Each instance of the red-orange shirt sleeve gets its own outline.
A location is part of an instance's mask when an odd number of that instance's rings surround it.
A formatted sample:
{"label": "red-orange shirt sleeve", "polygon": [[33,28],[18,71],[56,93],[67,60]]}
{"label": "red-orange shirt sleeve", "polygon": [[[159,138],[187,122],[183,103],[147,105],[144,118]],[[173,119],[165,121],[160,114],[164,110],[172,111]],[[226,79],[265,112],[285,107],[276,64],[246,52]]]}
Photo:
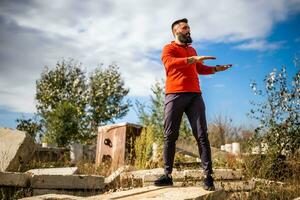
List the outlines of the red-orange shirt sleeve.
{"label": "red-orange shirt sleeve", "polygon": [[198,64],[197,62],[196,67],[198,74],[205,75],[213,74],[215,73],[214,68],[214,67],[207,66],[203,64],[199,63]]}
{"label": "red-orange shirt sleeve", "polygon": [[162,53],[162,58],[161,58],[164,65],[167,69],[172,68],[183,68],[187,66],[187,57],[176,57],[175,53],[170,46],[168,46],[168,45],[164,47]]}

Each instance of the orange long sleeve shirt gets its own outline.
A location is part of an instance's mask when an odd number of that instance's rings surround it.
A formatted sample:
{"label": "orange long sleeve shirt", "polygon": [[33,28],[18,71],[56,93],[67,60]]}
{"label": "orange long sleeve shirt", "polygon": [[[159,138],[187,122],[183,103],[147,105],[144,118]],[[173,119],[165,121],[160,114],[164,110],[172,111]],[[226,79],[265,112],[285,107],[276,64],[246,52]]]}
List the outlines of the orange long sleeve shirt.
{"label": "orange long sleeve shirt", "polygon": [[198,74],[206,75],[214,73],[213,67],[211,67],[198,63],[188,64],[187,59],[189,57],[197,55],[196,51],[193,47],[186,45],[178,45],[174,41],[166,45],[163,49],[161,58],[163,63],[165,67],[166,75],[166,84],[165,93],[167,94],[171,93],[192,92],[200,93],[201,92],[199,79]]}

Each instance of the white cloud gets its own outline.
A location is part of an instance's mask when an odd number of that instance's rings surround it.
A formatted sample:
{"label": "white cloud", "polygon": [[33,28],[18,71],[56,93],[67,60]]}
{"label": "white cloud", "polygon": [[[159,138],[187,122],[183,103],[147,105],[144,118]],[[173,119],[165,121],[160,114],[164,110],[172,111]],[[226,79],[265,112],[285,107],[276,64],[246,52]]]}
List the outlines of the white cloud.
{"label": "white cloud", "polygon": [[[276,44],[270,44],[266,42],[262,44],[253,44],[253,41],[261,41],[268,36],[274,24],[287,18],[290,11],[299,12],[300,2],[296,0],[279,0],[275,1],[267,0],[256,1],[236,0],[221,1],[223,0],[199,1],[194,0],[186,1],[172,0],[159,1],[145,0],[141,1],[135,0],[118,1],[114,0],[84,1],[59,0],[47,1],[0,1],[0,32],[1,36],[0,45],[0,57],[1,61],[0,68],[0,106],[6,106],[16,111],[33,112],[35,83],[45,65],[52,66],[60,59],[70,57],[82,62],[87,71],[91,71],[100,63],[109,64],[115,61],[121,69],[126,85],[131,89],[130,96],[143,96],[151,94],[149,88],[154,81],[164,76],[164,69],[159,61],[159,53],[164,45],[173,39],[170,29],[170,25],[175,19],[187,17],[190,21],[194,41],[223,42],[237,42],[249,40],[250,44],[243,44],[240,48],[251,48],[251,46],[267,45],[267,49],[276,48]],[[158,58],[148,57],[154,52]]]}
{"label": "white cloud", "polygon": [[236,48],[242,50],[255,50],[262,51],[275,50],[280,48],[286,42],[282,41],[272,42],[273,43],[268,42],[265,40],[252,40],[252,41],[245,43],[239,45],[234,48]]}

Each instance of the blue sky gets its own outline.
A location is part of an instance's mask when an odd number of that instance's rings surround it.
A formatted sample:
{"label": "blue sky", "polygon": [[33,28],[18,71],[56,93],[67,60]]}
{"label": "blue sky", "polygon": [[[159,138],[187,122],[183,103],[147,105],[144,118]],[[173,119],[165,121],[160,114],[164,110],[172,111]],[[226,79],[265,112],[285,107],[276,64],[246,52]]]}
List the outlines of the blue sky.
{"label": "blue sky", "polygon": [[[251,109],[250,100],[256,99],[250,88],[250,80],[256,80],[259,84],[271,70],[285,65],[290,76],[297,70],[293,64],[294,55],[300,57],[300,28],[300,0],[280,0],[274,1],[268,0],[254,1],[230,0],[225,2],[220,0],[206,1],[190,1],[189,4],[178,1],[167,0],[162,2],[146,0],[142,1],[130,0],[121,3],[116,0],[109,1],[105,0],[82,2],[60,1],[42,2],[33,0],[20,2],[14,1],[0,1],[0,126],[15,128],[15,120],[22,115],[29,118],[35,111],[35,82],[45,66],[53,67],[58,60],[70,57],[82,62],[84,70],[88,72],[94,70],[99,63],[109,64],[113,62],[117,63],[124,78],[126,86],[130,88],[129,97],[133,102],[137,99],[143,102],[147,103],[151,94],[150,87],[156,81],[164,77],[164,69],[160,61],[160,54],[163,46],[172,40],[170,25],[174,20],[184,17],[188,18],[191,28],[194,47],[200,55],[212,55],[218,58],[205,64],[210,65],[231,63],[236,64],[230,70],[210,76],[201,76],[201,86],[207,109],[207,116],[210,122],[215,115],[221,114],[232,118],[234,124],[241,124],[248,125],[254,122],[247,118],[246,113]],[[138,122],[136,114],[132,108],[127,116],[117,121]]]}
{"label": "blue sky", "polygon": [[[265,39],[269,44],[276,43],[281,45],[270,49],[252,49],[242,50],[236,47],[238,43],[211,43],[213,42],[200,43],[200,45],[192,45],[197,49],[198,54],[213,55],[217,57],[218,60],[206,62],[207,65],[214,65],[228,63],[236,64],[230,70],[213,75],[209,77],[204,76],[200,76],[201,86],[207,109],[207,116],[209,121],[213,121],[214,117],[218,115],[226,116],[232,118],[234,125],[244,125],[248,127],[251,125],[256,125],[257,121],[251,120],[246,114],[254,107],[250,104],[250,100],[258,102],[260,99],[254,95],[250,87],[250,82],[255,81],[260,84],[260,88],[264,87],[262,80],[268,74],[275,68],[279,69],[283,66],[287,67],[287,72],[290,78],[296,73],[297,69],[294,65],[294,60],[295,56],[300,57],[300,28],[296,27],[300,25],[300,14],[296,14],[291,16],[286,20],[275,25],[272,29],[270,35]],[[125,119],[129,120],[136,119],[134,111],[131,111]],[[139,99],[141,102],[148,102],[149,98]],[[159,58],[161,52],[157,52],[153,57]]]}

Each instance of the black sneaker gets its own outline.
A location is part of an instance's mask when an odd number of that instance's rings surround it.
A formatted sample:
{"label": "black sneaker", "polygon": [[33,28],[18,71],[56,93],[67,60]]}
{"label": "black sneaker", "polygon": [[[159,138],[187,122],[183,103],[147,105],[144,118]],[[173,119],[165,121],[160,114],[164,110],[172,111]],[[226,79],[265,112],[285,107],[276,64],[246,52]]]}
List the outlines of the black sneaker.
{"label": "black sneaker", "polygon": [[162,175],[161,177],[154,181],[154,185],[157,186],[172,186],[173,184],[172,177],[165,174],[166,175]]}
{"label": "black sneaker", "polygon": [[203,188],[206,190],[210,191],[214,191],[215,189],[214,182],[214,178],[213,180],[212,176],[208,175],[210,176],[205,177],[203,183],[204,184]]}

